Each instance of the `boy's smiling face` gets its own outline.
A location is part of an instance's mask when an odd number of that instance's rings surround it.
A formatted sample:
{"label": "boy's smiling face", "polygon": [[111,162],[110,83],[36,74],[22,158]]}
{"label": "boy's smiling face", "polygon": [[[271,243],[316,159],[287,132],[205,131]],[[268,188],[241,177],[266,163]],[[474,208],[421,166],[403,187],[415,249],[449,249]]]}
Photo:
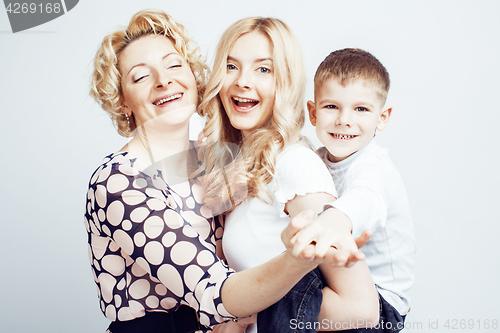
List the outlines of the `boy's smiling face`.
{"label": "boy's smiling face", "polygon": [[375,86],[371,83],[361,79],[351,82],[344,86],[335,79],[327,79],[315,93],[315,102],[308,101],[307,105],[311,122],[316,128],[316,132],[319,139],[327,148],[330,161],[338,163],[364,147],[371,141],[375,134],[376,129],[383,130],[386,126],[389,120],[392,108],[384,106]]}

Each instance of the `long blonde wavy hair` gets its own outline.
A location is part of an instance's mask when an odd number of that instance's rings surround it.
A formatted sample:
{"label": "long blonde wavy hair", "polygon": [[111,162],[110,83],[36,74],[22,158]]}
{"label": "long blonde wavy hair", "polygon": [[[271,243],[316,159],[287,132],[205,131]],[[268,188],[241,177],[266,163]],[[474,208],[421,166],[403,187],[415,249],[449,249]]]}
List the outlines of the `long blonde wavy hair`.
{"label": "long blonde wavy hair", "polygon": [[[280,20],[274,18],[248,17],[240,20],[231,25],[224,33],[217,47],[212,73],[204,94],[199,113],[207,117],[207,123],[203,131],[208,148],[201,153],[202,164],[200,170],[204,170],[206,177],[206,203],[220,212],[230,210],[246,198],[257,198],[267,203],[273,202],[265,186],[274,178],[276,157],[288,145],[301,139],[300,132],[304,124],[304,105],[305,73],[302,55],[297,39],[286,24]],[[228,56],[238,37],[251,32],[260,32],[270,41],[276,87],[274,106],[271,119],[261,127],[256,129],[244,140],[240,131],[232,126],[221,102],[219,92],[223,85],[226,73]],[[235,146],[241,150],[234,149]]]}
{"label": "long blonde wavy hair", "polygon": [[129,23],[128,27],[119,29],[107,35],[101,44],[94,59],[94,70],[91,80],[90,94],[96,101],[109,115],[119,134],[128,138],[137,126],[133,115],[128,119],[121,109],[122,100],[121,75],[118,68],[119,56],[126,46],[141,37],[154,34],[162,35],[171,40],[175,48],[185,59],[189,65],[196,79],[198,92],[198,105],[204,93],[208,74],[208,68],[198,48],[188,36],[185,27],[161,10],[149,9],[140,11],[133,15]]}

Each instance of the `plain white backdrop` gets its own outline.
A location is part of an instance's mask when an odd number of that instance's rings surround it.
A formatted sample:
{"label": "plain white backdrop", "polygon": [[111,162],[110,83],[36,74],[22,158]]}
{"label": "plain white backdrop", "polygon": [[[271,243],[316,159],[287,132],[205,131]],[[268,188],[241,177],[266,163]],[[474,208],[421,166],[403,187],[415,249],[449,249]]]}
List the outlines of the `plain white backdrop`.
{"label": "plain white backdrop", "polygon": [[[312,0],[264,1],[155,1],[81,0],[73,10],[55,20],[21,33],[12,34],[5,9],[0,8],[0,111],[4,127],[0,141],[1,157],[0,332],[66,332],[79,333],[104,332],[108,322],[100,312],[96,289],[88,261],[86,237],[83,218],[86,187],[91,174],[105,155],[122,147],[127,142],[117,134],[107,116],[88,95],[92,59],[104,35],[121,25],[126,25],[134,12],[146,8],[161,8],[184,24],[211,63],[216,43],[225,29],[238,18],[257,15],[278,17],[288,23],[301,41],[308,72],[308,98],[312,98],[312,80],[316,67],[329,52],[346,47],[358,47],[371,52],[385,64],[391,76],[392,84],[388,102],[394,107],[393,116],[386,130],[378,135],[378,142],[388,148],[405,181],[414,217],[418,246],[411,312],[407,317],[407,332],[447,332],[446,322],[460,331],[479,332],[499,321],[500,273],[500,164],[499,159],[500,93],[500,3],[496,1],[391,1],[387,0],[323,1]],[[319,144],[309,123],[303,133]]]}

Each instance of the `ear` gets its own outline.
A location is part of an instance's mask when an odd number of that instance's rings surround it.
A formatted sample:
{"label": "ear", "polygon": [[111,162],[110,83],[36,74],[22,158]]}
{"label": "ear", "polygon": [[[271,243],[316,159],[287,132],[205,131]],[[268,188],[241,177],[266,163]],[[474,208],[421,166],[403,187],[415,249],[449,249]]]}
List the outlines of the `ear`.
{"label": "ear", "polygon": [[377,126],[377,130],[381,131],[384,130],[388,123],[391,115],[392,113],[392,106],[386,106],[379,117],[379,121]]}
{"label": "ear", "polygon": [[121,111],[128,116],[131,116],[132,112],[128,107],[126,104],[122,103],[120,107]]}
{"label": "ear", "polygon": [[313,126],[316,126],[316,118],[317,120],[316,113],[316,107],[314,102],[310,100],[308,101],[307,102],[307,108],[309,112],[309,117],[310,121]]}

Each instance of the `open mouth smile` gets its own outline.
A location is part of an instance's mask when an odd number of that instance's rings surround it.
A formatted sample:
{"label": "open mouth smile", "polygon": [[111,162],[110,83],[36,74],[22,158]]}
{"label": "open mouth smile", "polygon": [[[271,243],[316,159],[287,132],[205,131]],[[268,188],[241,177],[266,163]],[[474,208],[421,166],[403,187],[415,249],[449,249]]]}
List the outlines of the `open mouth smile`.
{"label": "open mouth smile", "polygon": [[152,103],[155,104],[153,105],[159,106],[171,101],[174,100],[178,99],[182,97],[182,93],[178,93],[156,101]]}
{"label": "open mouth smile", "polygon": [[250,110],[251,109],[256,106],[259,102],[259,101],[251,99],[244,98],[238,97],[233,97],[231,98],[235,106],[244,111]]}
{"label": "open mouth smile", "polygon": [[337,139],[342,140],[349,140],[354,138],[358,136],[356,135],[347,135],[335,133],[330,133],[331,136]]}

